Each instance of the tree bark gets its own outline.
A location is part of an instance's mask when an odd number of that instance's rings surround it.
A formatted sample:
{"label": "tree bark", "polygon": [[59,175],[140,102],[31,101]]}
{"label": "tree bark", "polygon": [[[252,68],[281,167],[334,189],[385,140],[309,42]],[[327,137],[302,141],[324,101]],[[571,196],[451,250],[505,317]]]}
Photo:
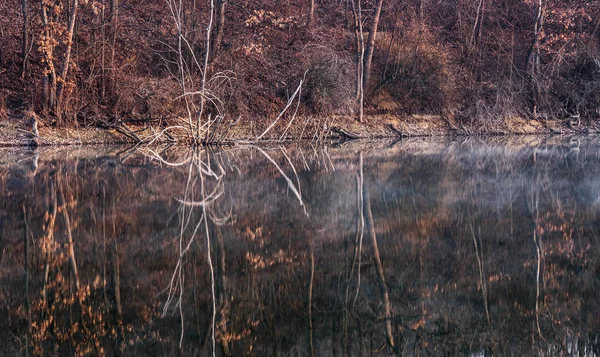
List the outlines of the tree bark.
{"label": "tree bark", "polygon": [[475,48],[479,41],[481,34],[485,8],[485,0],[480,0],[478,5],[475,22],[472,30],[471,37],[469,43],[469,47],[471,51]]}
{"label": "tree bark", "polygon": [[212,59],[216,58],[220,50],[222,42],[225,25],[226,0],[217,0],[216,9],[217,13],[216,15],[217,19],[216,23],[215,32],[213,39],[212,52]]}
{"label": "tree bark", "polygon": [[308,23],[308,28],[311,29],[313,28],[314,24],[315,3],[315,0],[310,0],[309,14]]}
{"label": "tree bark", "polygon": [[365,54],[364,37],[362,23],[362,11],[361,0],[358,0],[358,7],[355,3],[355,0],[351,0],[354,22],[354,27],[357,50],[357,70],[356,93],[355,101],[359,103],[359,122],[363,123],[364,95],[364,62]]}
{"label": "tree bark", "polygon": [[118,30],[119,4],[119,0],[111,0],[110,5],[110,17],[111,15],[110,23],[111,33],[110,33],[112,45],[111,46],[110,73],[111,71],[110,80],[110,89],[113,93],[116,92],[116,82],[115,75],[116,77],[115,68],[115,56],[116,42]]}
{"label": "tree bark", "polygon": [[67,45],[64,58],[64,62],[61,70],[60,77],[57,85],[56,98],[56,105],[57,113],[60,117],[62,113],[62,104],[65,83],[68,72],[72,48],[73,37],[76,19],[78,4],[78,0],[74,0],[72,7],[69,14],[69,19],[67,31]]}
{"label": "tree bark", "polygon": [[534,30],[532,42],[528,54],[526,62],[526,66],[530,83],[530,89],[531,111],[534,117],[537,115],[537,109],[539,91],[538,84],[538,77],[540,62],[539,35],[542,29],[543,23],[543,0],[537,0],[536,15],[534,26]]}
{"label": "tree bark", "polygon": [[377,32],[380,20],[380,17],[384,1],[385,0],[378,0],[376,5],[375,12],[369,34],[366,50],[365,61],[363,79],[363,88],[368,87],[369,78],[372,66],[372,60],[373,56]]}
{"label": "tree bark", "polygon": [[21,8],[23,16],[22,37],[22,66],[21,77],[24,78],[26,73],[27,62],[28,50],[29,46],[28,21],[28,17],[27,0],[22,0]]}
{"label": "tree bark", "polygon": [[54,49],[54,45],[50,44],[52,37],[52,32],[49,25],[48,14],[48,8],[44,1],[45,0],[40,0],[41,8],[42,23],[44,28],[43,32],[43,36],[47,42],[42,49],[46,65],[43,82],[43,101],[46,107],[51,109],[54,108],[56,96],[56,70],[54,66],[54,60],[53,55]]}

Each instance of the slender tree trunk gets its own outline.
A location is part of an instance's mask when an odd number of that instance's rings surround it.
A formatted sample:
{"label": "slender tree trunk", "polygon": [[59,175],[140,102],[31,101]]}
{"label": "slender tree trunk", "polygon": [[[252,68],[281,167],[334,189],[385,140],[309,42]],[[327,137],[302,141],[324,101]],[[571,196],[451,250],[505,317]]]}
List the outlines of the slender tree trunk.
{"label": "slender tree trunk", "polygon": [[54,64],[54,45],[50,43],[53,37],[53,33],[49,23],[48,8],[44,1],[45,0],[40,0],[41,8],[42,23],[44,28],[43,35],[47,45],[41,49],[44,51],[44,58],[46,65],[43,83],[44,89],[43,96],[43,100],[46,107],[47,108],[53,109],[56,101],[56,70]]}
{"label": "slender tree trunk", "polygon": [[363,79],[363,88],[368,87],[369,78],[372,66],[372,61],[377,33],[380,20],[380,17],[384,1],[385,0],[378,0],[376,5],[375,12],[369,34],[366,50],[364,70]]}
{"label": "slender tree trunk", "polygon": [[380,291],[383,297],[386,334],[388,339],[388,343],[391,348],[395,350],[395,345],[391,321],[391,306],[383,268],[380,256],[372,211],[371,209],[369,192],[365,188],[363,203],[365,205],[365,209],[367,221],[367,225],[370,233],[373,249],[376,270],[379,280]]}
{"label": "slender tree trunk", "polygon": [[[202,76],[201,91],[204,94],[205,93],[208,75],[209,65],[209,61],[211,54],[211,41],[215,11],[215,0],[210,0],[210,11],[209,22],[207,26],[206,33],[206,49],[204,61],[204,68],[202,72]],[[200,110],[198,114],[196,120],[196,134],[194,139],[194,143],[197,144],[201,139],[200,135],[202,116],[204,115],[205,103],[205,99],[203,94],[200,98]]]}
{"label": "slender tree trunk", "polygon": [[212,53],[213,60],[219,54],[224,34],[225,22],[226,0],[217,0],[216,7],[217,15],[216,13],[217,22],[216,20],[215,33],[213,38]]}
{"label": "slender tree trunk", "polygon": [[537,115],[538,97],[539,93],[538,82],[539,68],[540,62],[539,35],[542,29],[543,23],[543,13],[544,9],[542,0],[537,0],[536,15],[534,26],[534,30],[532,42],[528,54],[526,62],[528,76],[530,83],[530,91],[531,109],[534,119]]}
{"label": "slender tree trunk", "polygon": [[29,46],[29,41],[28,21],[29,23],[28,15],[27,0],[22,0],[21,8],[23,16],[22,37],[22,68],[21,77],[24,78],[26,73],[27,61],[28,52]]}
{"label": "slender tree trunk", "polygon": [[110,34],[111,46],[110,71],[110,89],[113,94],[117,93],[116,92],[116,70],[115,61],[116,43],[118,31],[119,9],[119,0],[111,0],[110,5],[110,26],[111,30]]}
{"label": "slender tree trunk", "polygon": [[315,5],[315,0],[310,0],[309,14],[308,21],[308,28],[311,29],[312,29],[314,25]]}
{"label": "slender tree trunk", "polygon": [[311,242],[309,243],[310,247],[310,268],[309,291],[308,303],[309,325],[309,344],[311,353],[311,357],[315,357],[314,340],[313,313],[312,307],[313,301],[314,276],[315,268],[314,242],[311,237]]}
{"label": "slender tree trunk", "polygon": [[476,46],[479,40],[481,33],[483,19],[485,7],[485,0],[480,0],[478,6],[474,25],[471,33],[471,37],[469,43],[469,48],[471,52]]}
{"label": "slender tree trunk", "polygon": [[[24,293],[25,309],[28,326],[31,327],[31,305],[29,297],[30,264],[29,241],[29,228],[27,220],[27,215],[25,205],[23,205],[23,217],[24,223],[23,232],[24,254]],[[27,334],[25,337],[24,356],[29,356],[29,337]]]}
{"label": "slender tree trunk", "polygon": [[56,104],[57,114],[62,115],[63,96],[66,79],[68,72],[71,54],[72,50],[73,38],[74,31],[78,6],[78,0],[73,0],[73,4],[71,9],[69,13],[69,19],[67,31],[67,45],[65,53],[63,65],[60,74],[60,80],[58,81],[56,95]]}
{"label": "slender tree trunk", "polygon": [[355,3],[355,0],[351,0],[353,14],[355,27],[355,34],[357,49],[357,67],[356,96],[355,101],[357,101],[359,105],[359,122],[363,123],[364,97],[364,65],[365,51],[364,36],[362,24],[362,9],[361,0],[358,0],[358,7]]}

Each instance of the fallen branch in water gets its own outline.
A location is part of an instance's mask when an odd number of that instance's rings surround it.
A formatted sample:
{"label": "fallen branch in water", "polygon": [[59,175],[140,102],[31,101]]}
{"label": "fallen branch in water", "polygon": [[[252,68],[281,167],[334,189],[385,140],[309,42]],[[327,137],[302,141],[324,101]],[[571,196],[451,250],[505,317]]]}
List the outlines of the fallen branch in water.
{"label": "fallen branch in water", "polygon": [[337,127],[333,127],[332,126],[331,131],[337,134],[346,140],[354,140],[362,138],[359,134],[353,133],[341,128]]}

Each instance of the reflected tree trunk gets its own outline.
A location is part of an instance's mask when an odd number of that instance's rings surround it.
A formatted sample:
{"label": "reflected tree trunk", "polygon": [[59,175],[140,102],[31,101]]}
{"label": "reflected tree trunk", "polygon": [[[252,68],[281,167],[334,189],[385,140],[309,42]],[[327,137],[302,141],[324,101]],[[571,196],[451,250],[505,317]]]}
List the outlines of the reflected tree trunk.
{"label": "reflected tree trunk", "polygon": [[50,180],[49,186],[50,198],[49,196],[50,202],[48,203],[46,219],[43,226],[45,230],[42,240],[42,251],[44,255],[44,271],[42,289],[42,298],[44,306],[46,306],[48,301],[47,290],[50,268],[50,264],[52,257],[52,248],[54,244],[54,232],[58,208],[57,195],[54,182]]}
{"label": "reflected tree trunk", "polygon": [[[351,355],[352,345],[349,335],[350,311],[350,305],[349,296],[352,278],[356,269],[358,272],[358,279],[356,297],[355,295],[354,304],[356,303],[356,299],[360,288],[360,258],[362,254],[362,241],[364,234],[364,227],[365,223],[364,219],[363,192],[364,187],[363,182],[363,153],[359,152],[359,171],[356,176],[356,188],[357,218],[356,231],[351,267],[347,277],[345,297],[345,305],[343,331],[343,355],[347,356]],[[358,264],[358,269],[356,268]]]}
{"label": "reflected tree trunk", "polygon": [[311,237],[311,242],[309,243],[310,255],[310,268],[309,281],[308,304],[309,326],[309,342],[311,357],[315,357],[314,342],[313,314],[312,306],[313,302],[314,275],[315,269],[314,242]]}
{"label": "reflected tree trunk", "polygon": [[72,235],[72,227],[67,205],[65,201],[63,192],[59,188],[58,193],[58,204],[60,208],[59,210],[62,214],[66,232],[68,247],[69,264],[73,274],[74,278],[75,286],[75,290],[77,294],[80,290],[80,282],[77,265],[74,249],[74,243]]}
{"label": "reflected tree trunk", "polygon": [[476,237],[472,222],[469,225],[471,235],[474,245],[475,252],[478,265],[479,277],[479,282],[481,289],[487,323],[491,326],[491,319],[489,311],[488,301],[487,280],[485,275],[484,266],[483,255],[479,248],[481,244]]}
{"label": "reflected tree trunk", "polygon": [[543,338],[540,325],[539,313],[540,307],[539,307],[541,292],[541,280],[543,279],[541,270],[543,254],[541,234],[538,235],[538,231],[540,226],[539,219],[539,192],[536,187],[535,192],[532,192],[531,206],[533,222],[534,222],[533,240],[536,250],[536,288],[535,311],[535,319],[537,332],[539,337]]}
{"label": "reflected tree trunk", "polygon": [[379,281],[379,285],[380,291],[383,297],[385,326],[389,346],[395,350],[395,346],[391,320],[392,319],[391,312],[391,306],[383,268],[380,256],[372,211],[370,202],[370,198],[368,189],[364,189],[364,202],[367,221],[367,225],[371,239],[376,270]]}
{"label": "reflected tree trunk", "polygon": [[119,250],[118,247],[117,238],[114,234],[111,250],[111,257],[113,269],[112,280],[112,286],[114,302],[114,312],[117,332],[116,345],[116,351],[117,355],[123,355],[125,348],[125,333],[123,324],[121,295],[120,272]]}
{"label": "reflected tree trunk", "polygon": [[[24,225],[23,230],[24,256],[24,274],[23,278],[24,282],[24,296],[26,315],[28,326],[31,326],[31,305],[29,297],[29,287],[30,269],[30,265],[29,238],[29,230],[27,214],[26,209],[24,204],[23,206],[23,221]],[[29,355],[29,336],[25,334],[25,340],[24,355],[27,356]]]}

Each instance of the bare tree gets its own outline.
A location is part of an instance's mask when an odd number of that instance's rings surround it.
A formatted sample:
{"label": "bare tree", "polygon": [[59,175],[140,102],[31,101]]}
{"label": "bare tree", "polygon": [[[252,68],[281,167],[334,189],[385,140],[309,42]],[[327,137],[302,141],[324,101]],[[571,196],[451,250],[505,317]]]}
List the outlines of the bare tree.
{"label": "bare tree", "polygon": [[22,36],[22,60],[21,77],[24,78],[26,73],[27,62],[27,58],[29,50],[29,36],[28,15],[27,0],[22,0],[21,7],[23,17]]}
{"label": "bare tree", "polygon": [[66,48],[63,65],[60,74],[60,79],[57,84],[56,95],[56,109],[60,117],[62,110],[62,103],[64,91],[64,86],[66,82],[66,78],[68,73],[71,56],[73,41],[73,36],[75,27],[77,11],[78,7],[78,0],[74,0],[71,8],[69,14],[69,19],[67,31]]}
{"label": "bare tree", "polygon": [[52,9],[50,7],[44,0],[40,0],[41,8],[41,14],[43,29],[43,33],[40,42],[44,44],[39,47],[43,55],[46,68],[43,80],[43,101],[45,107],[51,109],[55,107],[56,91],[56,69],[54,65],[54,45],[51,44],[54,34],[53,28],[50,24],[48,11]]}
{"label": "bare tree", "polygon": [[530,89],[531,111],[534,117],[537,117],[539,90],[540,57],[539,38],[542,30],[544,19],[543,12],[544,14],[544,5],[542,0],[537,0],[533,36],[532,42],[529,49],[526,61],[527,71],[530,83]]}
{"label": "bare tree", "polygon": [[357,5],[354,0],[350,0],[353,14],[354,24],[354,28],[357,50],[357,70],[356,93],[355,101],[357,101],[359,105],[359,122],[363,123],[364,95],[364,69],[365,47],[362,20],[362,9],[361,0],[358,0]]}
{"label": "bare tree", "polygon": [[226,0],[216,0],[216,18],[215,33],[213,38],[212,51],[212,58],[214,59],[218,54],[220,50],[223,38],[225,25]]}
{"label": "bare tree", "polygon": [[485,0],[479,0],[474,24],[473,26],[469,43],[469,47],[471,51],[475,48],[479,41],[482,33],[483,23],[484,19],[485,5],[486,5]]}
{"label": "bare tree", "polygon": [[315,0],[310,0],[309,15],[308,19],[308,23],[307,25],[309,29],[312,29],[314,25],[315,7]]}
{"label": "bare tree", "polygon": [[363,88],[368,86],[369,78],[372,66],[372,61],[374,52],[376,37],[380,20],[380,17],[383,6],[384,0],[378,0],[376,5],[373,19],[371,25],[368,39],[366,48],[365,63],[363,70],[364,71],[363,78]]}
{"label": "bare tree", "polygon": [[111,80],[112,90],[115,91],[116,89],[116,84],[115,75],[116,77],[115,56],[116,42],[118,30],[119,6],[119,0],[110,0],[110,30],[111,52],[110,66],[111,76]]}

